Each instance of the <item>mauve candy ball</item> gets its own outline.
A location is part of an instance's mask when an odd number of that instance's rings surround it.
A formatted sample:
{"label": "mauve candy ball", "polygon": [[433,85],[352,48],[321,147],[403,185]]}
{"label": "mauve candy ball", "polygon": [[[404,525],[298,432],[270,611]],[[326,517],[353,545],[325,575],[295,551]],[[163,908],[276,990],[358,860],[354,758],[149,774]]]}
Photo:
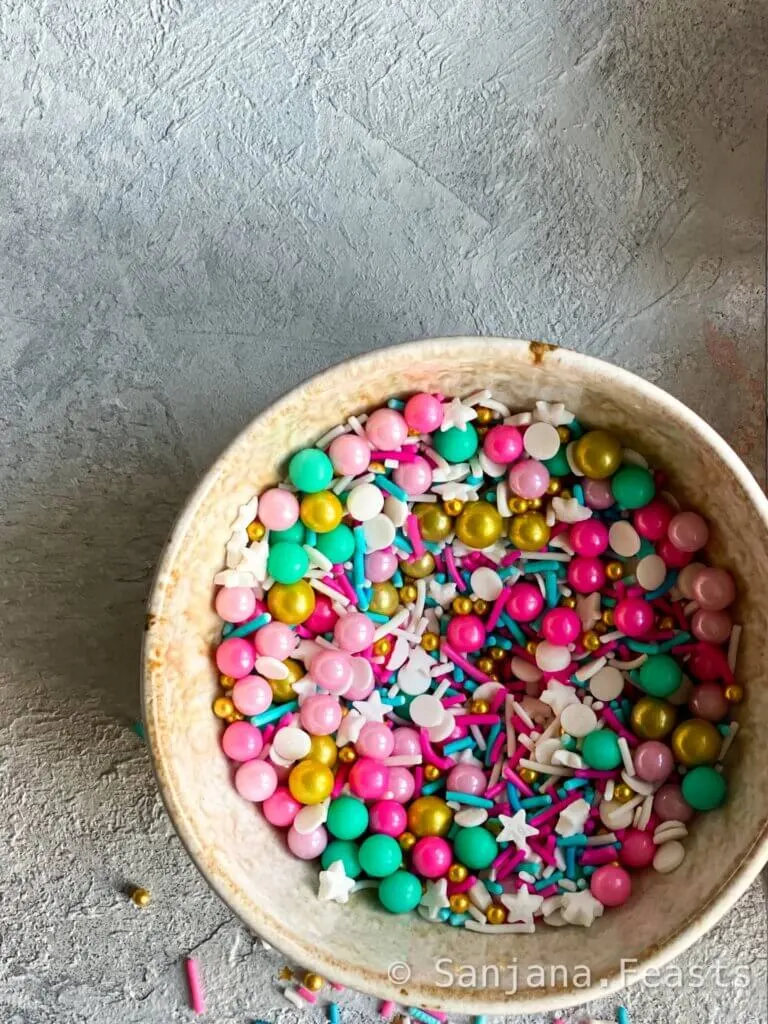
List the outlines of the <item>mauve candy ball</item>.
{"label": "mauve candy ball", "polygon": [[233,623],[243,623],[252,617],[256,606],[256,598],[252,589],[244,587],[233,587],[231,588],[223,588],[217,593],[215,601],[216,612],[223,620]]}
{"label": "mauve candy ball", "polygon": [[636,773],[639,778],[650,783],[657,783],[665,781],[671,773],[674,767],[674,759],[671,749],[665,744],[658,741],[650,740],[640,744],[635,751],[633,757]]}
{"label": "mauve candy ball", "polygon": [[366,722],[362,727],[355,745],[357,754],[379,760],[383,760],[391,755],[394,747],[394,738],[392,732],[384,723]]}
{"label": "mauve candy ball", "polygon": [[693,808],[685,801],[679,786],[672,784],[668,784],[661,787],[654,796],[653,809],[660,821],[678,820],[684,823],[690,821],[694,814]]}
{"label": "mauve candy ball", "polygon": [[630,828],[625,831],[619,853],[619,859],[624,866],[636,869],[648,867],[653,861],[657,847],[653,841],[651,830],[646,831]]}
{"label": "mauve candy ball", "polygon": [[701,682],[715,681],[721,678],[725,655],[720,648],[704,642],[700,642],[691,653],[688,662],[688,672],[696,679]]}
{"label": "mauve candy ball", "polygon": [[417,456],[412,463],[400,463],[393,473],[394,483],[410,496],[417,496],[426,493],[432,484],[433,472],[431,466],[423,456]]}
{"label": "mauve candy ball", "polygon": [[310,664],[309,673],[311,679],[324,689],[332,693],[339,694],[345,693],[352,685],[354,672],[349,654],[339,651],[325,649],[315,654]]}
{"label": "mauve candy ball", "polygon": [[216,651],[216,663],[220,673],[239,679],[248,675],[254,667],[255,661],[255,654],[253,644],[245,638],[234,638],[230,637],[222,641]]}
{"label": "mauve candy ball", "polygon": [[299,517],[299,505],[296,496],[290,491],[280,488],[272,488],[263,493],[259,499],[258,508],[258,517],[265,527],[271,530],[287,530],[296,523]]}
{"label": "mauve candy ball", "polygon": [[716,723],[723,719],[728,712],[729,706],[722,688],[718,683],[710,681],[702,683],[695,688],[689,700],[689,708],[694,716]]}
{"label": "mauve candy ball", "polygon": [[415,780],[410,770],[404,766],[394,766],[389,769],[387,788],[383,796],[387,800],[394,800],[402,804],[408,802],[411,798],[415,790]]}
{"label": "mauve candy ball", "polygon": [[681,569],[691,562],[693,557],[692,553],[680,550],[674,546],[668,537],[663,537],[656,545],[656,552],[666,564],[668,568],[677,569]]}
{"label": "mauve candy ball", "polygon": [[615,502],[609,480],[586,479],[582,483],[585,501],[585,505],[590,508],[600,511],[610,508]]}
{"label": "mauve candy ball", "polygon": [[491,428],[486,435],[483,444],[483,450],[486,456],[497,464],[504,465],[514,462],[521,455],[523,447],[522,435],[514,425],[498,425]]}
{"label": "mauve candy ball", "polygon": [[354,795],[366,800],[382,798],[388,789],[388,780],[389,770],[386,766],[375,760],[367,757],[363,757],[357,760],[352,766],[349,776],[349,785]]}
{"label": "mauve candy ball", "polygon": [[714,611],[720,611],[724,609],[734,601],[736,594],[735,586],[732,576],[725,570],[714,567],[708,567],[701,570],[695,578],[692,585],[693,599],[704,609]]}
{"label": "mauve candy ball", "polygon": [[323,825],[308,833],[299,833],[292,825],[287,834],[287,840],[289,848],[294,855],[300,859],[311,860],[321,855],[327,845],[328,839],[327,833]]}
{"label": "mauve candy ball", "polygon": [[655,498],[646,505],[638,509],[633,513],[632,520],[634,526],[639,535],[643,538],[654,543],[666,538],[669,525],[673,517],[674,513],[670,506],[660,498]]}
{"label": "mauve candy ball", "polygon": [[705,568],[704,564],[697,562],[691,562],[680,570],[677,581],[677,585],[683,597],[689,600],[693,600],[693,583],[698,574],[701,569]]}
{"label": "mauve candy ball", "polygon": [[371,583],[384,582],[392,578],[398,568],[398,559],[393,550],[381,550],[365,555],[365,576]]}
{"label": "mauve candy ball", "polygon": [[447,777],[446,784],[446,790],[476,796],[482,796],[487,786],[487,781],[485,773],[480,767],[466,763],[460,763],[451,769]]}
{"label": "mauve candy ball", "polygon": [[512,585],[509,589],[506,605],[506,612],[515,622],[530,622],[540,614],[544,606],[544,598],[537,586],[526,582],[519,582]]}
{"label": "mauve candy ball", "polygon": [[393,755],[421,756],[421,750],[420,737],[417,730],[409,727],[398,727],[393,732],[394,742]]}
{"label": "mauve candy ball", "polygon": [[509,487],[513,494],[528,499],[533,499],[541,497],[546,493],[550,478],[549,472],[544,464],[533,459],[529,459],[515,464],[509,471],[508,480]]}
{"label": "mauve candy ball", "polygon": [[227,757],[234,761],[243,762],[250,760],[258,756],[262,748],[263,743],[260,729],[245,721],[237,721],[228,725],[222,736],[222,748]]}
{"label": "mauve candy ball", "polygon": [[590,889],[595,898],[608,907],[616,907],[625,904],[631,895],[631,880],[629,875],[623,868],[610,865],[604,865],[597,868],[590,878]]}
{"label": "mauve candy ball", "polygon": [[336,472],[341,475],[357,476],[363,474],[367,469],[370,462],[370,444],[364,439],[353,433],[348,433],[335,438],[331,443],[328,449],[328,454]]}
{"label": "mauve candy ball", "polygon": [[407,814],[401,802],[391,799],[386,799],[375,802],[369,809],[369,832],[378,833],[396,837],[400,836],[407,828]]}
{"label": "mauve candy ball", "polygon": [[363,657],[352,657],[351,662],[353,670],[353,682],[344,694],[345,701],[365,700],[371,693],[375,686],[375,679],[370,663]]}
{"label": "mauve candy ball", "polygon": [[446,874],[451,865],[453,856],[451,845],[444,839],[438,836],[425,836],[418,840],[411,850],[411,861],[414,871],[422,877],[432,879],[439,878]]}
{"label": "mauve candy ball", "polygon": [[688,552],[695,552],[701,549],[706,545],[709,535],[709,528],[703,517],[691,510],[675,514],[670,521],[668,528],[668,537],[672,544],[680,550]]}
{"label": "mauve candy ball", "polygon": [[373,621],[366,615],[360,612],[351,612],[337,620],[334,629],[334,638],[339,647],[346,652],[354,654],[361,652],[373,643],[375,628]]}
{"label": "mauve candy ball", "polygon": [[715,611],[704,609],[700,609],[694,613],[691,622],[691,628],[695,637],[699,640],[715,644],[723,644],[729,637],[732,630],[732,620],[727,611]]}

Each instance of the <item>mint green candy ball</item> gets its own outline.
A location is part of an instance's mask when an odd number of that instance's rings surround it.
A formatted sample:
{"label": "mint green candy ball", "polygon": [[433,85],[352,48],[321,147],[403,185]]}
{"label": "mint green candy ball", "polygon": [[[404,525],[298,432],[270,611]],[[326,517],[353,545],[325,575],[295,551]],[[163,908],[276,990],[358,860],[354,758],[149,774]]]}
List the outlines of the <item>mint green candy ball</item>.
{"label": "mint green candy ball", "polygon": [[432,436],[432,442],[435,450],[449,463],[459,463],[467,461],[477,452],[479,442],[477,432],[471,423],[467,423],[465,431],[452,427],[444,431],[436,431]]}
{"label": "mint green candy ball", "polygon": [[296,488],[305,493],[315,493],[327,488],[333,477],[333,467],[330,459],[322,450],[315,448],[308,448],[299,451],[291,458],[288,467],[288,474],[289,478]]}
{"label": "mint green candy ball", "polygon": [[318,534],[315,546],[319,552],[335,564],[340,564],[352,558],[355,546],[354,535],[350,527],[342,523],[327,533]]}
{"label": "mint green candy ball", "polygon": [[678,689],[682,681],[682,671],[677,662],[670,655],[660,654],[650,654],[639,670],[639,682],[642,689],[647,693],[658,698],[666,698]]}
{"label": "mint green candy ball", "polygon": [[476,827],[460,828],[453,838],[456,860],[472,870],[481,870],[490,866],[499,851],[498,845],[493,835],[483,827]]}
{"label": "mint green candy ball", "polygon": [[351,878],[357,878],[360,874],[362,869],[359,860],[357,844],[351,841],[343,840],[333,840],[325,849],[321,857],[322,868],[327,870],[334,861],[341,861],[346,875]]}
{"label": "mint green candy ball", "polygon": [[626,509],[635,509],[645,506],[653,499],[656,489],[652,475],[647,469],[636,465],[624,465],[616,472],[611,481],[611,487],[613,495],[619,505]]}
{"label": "mint green candy ball", "polygon": [[305,537],[305,528],[302,522],[299,519],[294,525],[284,530],[276,530],[270,531],[269,538],[270,544],[276,544],[280,542],[288,542],[300,545],[304,543]]}
{"label": "mint green candy ball", "polygon": [[360,864],[363,870],[368,876],[382,878],[390,875],[397,871],[402,865],[402,851],[398,843],[393,837],[382,834],[375,834],[366,838],[360,846],[358,853]]}
{"label": "mint green candy ball", "polygon": [[408,871],[399,870],[383,879],[378,888],[378,898],[383,907],[392,913],[399,914],[406,913],[415,909],[419,904],[422,894],[421,884],[418,878]]}
{"label": "mint green candy ball", "polygon": [[617,735],[611,729],[602,729],[591,732],[583,739],[581,752],[584,760],[590,768],[602,771],[611,770],[617,767],[622,761]]}
{"label": "mint green candy ball", "polygon": [[690,770],[684,776],[681,784],[683,799],[695,810],[704,812],[712,810],[718,807],[724,802],[727,791],[727,784],[722,775],[709,766],[699,766]]}
{"label": "mint green candy ball", "polygon": [[309,568],[309,559],[307,554],[300,545],[290,542],[281,542],[270,545],[267,565],[268,573],[280,584],[293,584],[302,578]]}
{"label": "mint green candy ball", "polygon": [[329,806],[326,827],[330,834],[339,839],[350,840],[358,838],[367,829],[369,816],[366,806],[362,801],[350,796],[341,796],[331,801]]}
{"label": "mint green candy ball", "polygon": [[571,471],[566,454],[566,445],[561,445],[557,453],[552,458],[542,461],[552,477],[559,477],[568,475]]}

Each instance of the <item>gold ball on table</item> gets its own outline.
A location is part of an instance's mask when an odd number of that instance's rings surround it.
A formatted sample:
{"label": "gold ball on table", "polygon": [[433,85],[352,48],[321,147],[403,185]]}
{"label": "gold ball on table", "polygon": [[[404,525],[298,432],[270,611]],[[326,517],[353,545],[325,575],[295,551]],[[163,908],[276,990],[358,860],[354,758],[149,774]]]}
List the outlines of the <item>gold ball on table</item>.
{"label": "gold ball on table", "polygon": [[319,533],[327,533],[334,529],[340,524],[344,514],[344,509],[337,495],[330,491],[322,491],[308,494],[302,499],[300,507],[300,520],[309,529]]}
{"label": "gold ball on table", "polygon": [[614,613],[612,609],[605,609],[601,615],[602,622],[606,625],[610,627],[614,625]]}
{"label": "gold ball on table", "polygon": [[594,652],[600,649],[601,644],[599,635],[593,631],[587,631],[582,638],[582,643],[586,650]]}
{"label": "gold ball on table", "polygon": [[373,647],[373,653],[377,656],[386,656],[392,651],[392,643],[390,639],[386,637],[384,637],[374,642]]}
{"label": "gold ball on table", "polygon": [[355,748],[350,745],[339,748],[338,755],[338,760],[345,764],[351,764],[355,762],[357,758],[357,754]]}
{"label": "gold ball on table", "polygon": [[576,466],[590,479],[605,479],[614,474],[620,466],[622,457],[622,447],[618,439],[608,432],[601,430],[594,430],[586,433],[575,443],[572,454]]}
{"label": "gold ball on table", "polygon": [[657,740],[661,739],[670,733],[675,725],[676,715],[674,707],[666,701],[654,697],[644,696],[633,707],[630,720],[632,729],[636,736],[642,739]]}
{"label": "gold ball on table", "polygon": [[505,653],[504,649],[498,646],[490,647],[489,653],[491,658],[495,661],[500,661],[504,659]]}
{"label": "gold ball on table", "polygon": [[634,794],[630,786],[625,783],[620,783],[615,786],[613,798],[616,802],[625,803],[629,801]]}
{"label": "gold ball on table", "polygon": [[453,530],[453,520],[442,505],[437,502],[433,503],[418,503],[414,506],[413,511],[419,522],[422,539],[429,542],[440,542],[445,540]]}
{"label": "gold ball on table", "polygon": [[479,658],[476,664],[478,670],[486,674],[488,674],[494,670],[494,663],[492,659],[484,656]]}
{"label": "gold ball on table", "polygon": [[435,569],[435,563],[433,555],[428,551],[420,557],[410,561],[404,560],[400,562],[400,568],[404,575],[416,579],[422,579],[432,574]]}
{"label": "gold ball on table", "polygon": [[566,608],[575,609],[577,605],[577,599],[572,596],[566,596],[560,599],[560,605]]}
{"label": "gold ball on table", "polygon": [[249,539],[252,542],[257,542],[262,540],[266,533],[266,529],[262,523],[257,520],[255,520],[249,524],[246,531]]}
{"label": "gold ball on table", "polygon": [[151,894],[147,889],[138,887],[133,889],[130,895],[133,903],[138,907],[143,909],[149,906],[151,902]]}
{"label": "gold ball on table", "polygon": [[544,516],[540,512],[530,511],[513,517],[510,522],[508,536],[512,546],[522,551],[538,551],[549,542],[551,531]]}
{"label": "gold ball on table", "polygon": [[377,614],[381,614],[389,617],[394,614],[400,603],[399,593],[392,583],[388,582],[373,583],[370,601],[370,610]]}
{"label": "gold ball on table", "polygon": [[571,438],[571,433],[568,427],[564,425],[561,425],[556,428],[560,439],[561,443],[566,444],[570,442]]}
{"label": "gold ball on table", "polygon": [[222,674],[219,678],[219,682],[221,687],[226,690],[230,690],[235,684],[237,680],[233,677],[228,675]]}
{"label": "gold ball on table", "polygon": [[528,500],[528,508],[531,510],[540,510],[543,506],[543,502],[541,498],[534,498]]}
{"label": "gold ball on table", "polygon": [[534,783],[538,781],[539,776],[536,771],[529,768],[523,768],[519,771],[519,775],[522,780],[528,784]]}
{"label": "gold ball on table", "polygon": [[521,496],[514,495],[508,499],[508,504],[509,510],[514,514],[520,514],[526,512],[529,507],[529,501]]}
{"label": "gold ball on table", "polygon": [[306,989],[312,992],[317,992],[324,986],[325,982],[323,978],[318,974],[311,972],[304,975],[303,984]]}
{"label": "gold ball on table", "polygon": [[473,609],[474,613],[481,616],[487,613],[488,609],[488,604],[485,600],[480,598],[476,598],[473,602]]}
{"label": "gold ball on table", "polygon": [[476,422],[480,425],[488,425],[496,419],[498,415],[495,411],[483,406],[478,406],[476,409],[477,416],[476,417]]}
{"label": "gold ball on table", "polygon": [[415,800],[408,810],[408,827],[410,832],[419,837],[428,836],[445,836],[450,829],[453,819],[453,812],[445,801],[435,796],[423,796]]}
{"label": "gold ball on table", "polygon": [[475,699],[470,702],[469,709],[471,714],[487,714],[489,710],[489,706],[486,700],[480,699]]}
{"label": "gold ball on table", "polygon": [[531,655],[535,655],[538,647],[538,641],[531,639],[526,642],[525,647],[527,653]]}
{"label": "gold ball on table", "polygon": [[717,759],[722,743],[722,737],[713,723],[703,719],[690,719],[679,724],[672,733],[671,746],[676,759],[680,763],[688,767],[714,763]]}
{"label": "gold ball on table", "polygon": [[551,478],[547,487],[547,494],[551,496],[555,496],[559,494],[561,490],[562,486],[561,480],[557,478]]}

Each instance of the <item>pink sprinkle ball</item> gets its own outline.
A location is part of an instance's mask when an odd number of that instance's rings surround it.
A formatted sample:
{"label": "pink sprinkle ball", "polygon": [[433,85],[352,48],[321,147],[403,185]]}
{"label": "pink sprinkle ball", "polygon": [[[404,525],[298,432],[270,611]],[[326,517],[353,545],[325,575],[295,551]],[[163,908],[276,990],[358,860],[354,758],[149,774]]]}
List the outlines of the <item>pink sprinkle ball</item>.
{"label": "pink sprinkle ball", "polygon": [[279,786],[274,793],[263,802],[262,807],[265,818],[272,824],[279,827],[285,827],[290,826],[302,806],[291,794],[287,787]]}
{"label": "pink sprinkle ball", "polygon": [[665,784],[654,795],[653,810],[660,821],[678,820],[686,824],[693,817],[694,811],[683,797],[680,787],[674,784]]}
{"label": "pink sprinkle ball", "polygon": [[689,700],[689,708],[694,716],[715,723],[720,722],[728,712],[729,706],[721,686],[714,682],[703,682],[696,687]]}
{"label": "pink sprinkle ball", "polygon": [[421,754],[421,749],[419,733],[414,729],[406,726],[397,728],[393,732],[393,755],[417,756]]}
{"label": "pink sprinkle ball", "polygon": [[372,583],[384,582],[392,578],[398,568],[398,560],[393,550],[384,549],[365,555],[365,576]]}
{"label": "pink sprinkle ball", "polygon": [[375,630],[375,625],[368,616],[360,612],[352,612],[338,619],[334,628],[334,638],[339,647],[346,652],[354,654],[361,652],[373,643]]}
{"label": "pink sprinkle ball", "polygon": [[269,798],[276,791],[278,781],[274,766],[269,761],[261,760],[250,760],[240,765],[235,773],[234,784],[237,791],[244,798],[253,802],[262,802]]}
{"label": "pink sprinkle ball", "polygon": [[310,664],[309,673],[311,678],[317,685],[331,693],[338,694],[345,693],[352,684],[354,676],[354,669],[349,654],[342,651],[326,649],[315,654]]}
{"label": "pink sprinkle ball", "polygon": [[701,608],[694,613],[691,622],[691,629],[696,639],[714,644],[722,644],[729,638],[732,630],[732,622],[729,614],[725,611],[715,611]]}
{"label": "pink sprinkle ball", "polygon": [[595,898],[608,907],[615,907],[620,906],[627,902],[631,894],[631,879],[627,871],[620,867],[609,865],[603,865],[595,870],[590,879],[590,889]]}
{"label": "pink sprinkle ball", "polygon": [[452,618],[448,625],[446,636],[451,647],[459,653],[466,653],[478,651],[483,647],[486,637],[486,627],[478,615],[468,614],[470,615],[457,615]]}
{"label": "pink sprinkle ball", "polygon": [[648,634],[653,629],[654,621],[654,612],[650,603],[641,598],[624,598],[618,602],[614,610],[614,618],[616,629],[632,638],[639,638]]}
{"label": "pink sprinkle ball", "polygon": [[369,811],[369,830],[374,833],[382,834],[397,838],[407,829],[407,814],[401,802],[391,799],[383,799],[373,804]]}
{"label": "pink sprinkle ball", "polygon": [[524,581],[513,584],[509,589],[506,605],[506,612],[514,621],[526,623],[535,620],[544,608],[544,598],[538,587],[533,584]]}
{"label": "pink sprinkle ball", "polygon": [[513,425],[496,425],[489,430],[483,442],[483,449],[486,456],[494,462],[501,465],[510,464],[520,457],[523,449],[523,442],[521,432]]}
{"label": "pink sprinkle ball", "polygon": [[304,627],[314,634],[320,634],[332,631],[338,617],[332,606],[331,600],[324,594],[315,593],[315,607],[311,615],[304,623]]}
{"label": "pink sprinkle ball", "polygon": [[663,537],[656,545],[656,550],[658,554],[669,568],[676,569],[682,568],[690,562],[693,557],[692,553],[683,551],[675,547],[667,537]]}
{"label": "pink sprinkle ball", "polygon": [[625,831],[619,853],[619,859],[624,866],[635,869],[640,869],[650,866],[655,856],[656,846],[649,831],[641,831],[637,829],[631,828]]}
{"label": "pink sprinkle ball", "polygon": [[549,472],[544,464],[532,458],[515,464],[509,471],[508,480],[509,487],[513,494],[526,499],[540,498],[546,493],[550,478]]}
{"label": "pink sprinkle ball", "polygon": [[260,497],[258,507],[258,516],[263,525],[270,530],[286,530],[293,526],[299,518],[299,507],[298,500],[292,492],[279,488],[273,488],[268,490]]}
{"label": "pink sprinkle ball", "polygon": [[699,643],[691,653],[688,663],[688,671],[693,677],[701,682],[715,681],[721,678],[724,661],[724,656],[720,648],[708,643]]}
{"label": "pink sprinkle ball", "polygon": [[655,498],[646,505],[636,510],[633,514],[632,521],[637,532],[642,538],[654,543],[666,538],[669,525],[673,517],[674,513],[670,506],[660,498]]}
{"label": "pink sprinkle ball", "polygon": [[726,571],[720,568],[712,567],[707,567],[700,570],[694,579],[692,585],[693,597],[703,609],[711,611],[721,611],[727,607],[735,600],[736,594],[735,586],[732,576]]}
{"label": "pink sprinkle ball", "polygon": [[337,698],[333,696],[320,694],[307,697],[301,707],[299,716],[302,727],[312,735],[329,735],[337,730],[341,722],[342,716],[341,706]]}
{"label": "pink sprinkle ball", "polygon": [[258,715],[265,711],[271,706],[273,699],[272,689],[264,678],[257,675],[248,675],[236,682],[231,692],[231,697],[236,709],[242,714],[250,716]]}
{"label": "pink sprinkle ball", "polygon": [[480,767],[467,763],[460,763],[451,769],[447,776],[446,785],[446,790],[474,796],[482,796],[487,787],[487,781],[485,773]]}
{"label": "pink sprinkle ball", "polygon": [[583,489],[586,506],[598,511],[605,510],[611,507],[615,502],[612,492],[609,480],[601,479],[586,479],[583,483]]}
{"label": "pink sprinkle ball", "polygon": [[253,590],[243,587],[235,587],[231,588],[222,588],[216,596],[215,603],[216,612],[224,620],[231,623],[241,623],[247,621],[253,616],[256,605],[256,599]]}
{"label": "pink sprinkle ball", "polygon": [[444,839],[438,836],[425,836],[417,841],[411,850],[411,861],[413,869],[424,878],[435,879],[441,877],[446,874],[452,863],[453,854],[451,845]]}
{"label": "pink sprinkle ball", "polygon": [[546,612],[541,622],[541,631],[544,637],[549,643],[560,646],[565,646],[578,640],[582,632],[581,621],[578,614],[573,609],[563,608],[554,608]]}
{"label": "pink sprinkle ball", "polygon": [[576,555],[568,564],[567,577],[570,584],[578,593],[585,594],[596,592],[604,586],[606,578],[605,566],[599,558]]}
{"label": "pink sprinkle ball", "polygon": [[380,408],[373,412],[368,418],[364,427],[366,436],[375,449],[386,451],[400,448],[408,435],[408,425],[402,414],[394,409]]}
{"label": "pink sprinkle ball", "polygon": [[421,456],[417,456],[412,463],[401,463],[393,472],[394,483],[401,488],[410,496],[418,496],[427,492],[431,486],[433,477],[433,471],[426,459]]}
{"label": "pink sprinkle ball", "polygon": [[351,685],[344,695],[345,700],[350,701],[364,700],[370,695],[375,686],[375,680],[370,663],[363,657],[352,657],[351,661],[353,672],[353,680]]}
{"label": "pink sprinkle ball", "polygon": [[290,851],[298,858],[304,860],[311,860],[321,855],[328,843],[328,836],[325,828],[321,826],[307,833],[298,832],[292,825],[287,834],[287,841]]}
{"label": "pink sprinkle ball", "polygon": [[383,795],[386,800],[394,800],[402,804],[408,803],[415,791],[415,779],[410,770],[404,766],[393,766],[388,769],[388,778],[387,789]]}
{"label": "pink sprinkle ball", "polygon": [[570,530],[569,541],[577,555],[597,557],[607,550],[609,542],[609,535],[607,527],[597,519],[590,519],[574,524]]}
{"label": "pink sprinkle ball", "polygon": [[258,654],[282,661],[290,657],[294,653],[298,639],[297,635],[286,624],[274,621],[267,624],[257,631],[254,638],[254,645]]}
{"label": "pink sprinkle ball", "polygon": [[637,776],[642,780],[651,783],[660,783],[665,781],[671,773],[674,767],[674,759],[671,749],[665,744],[658,741],[650,740],[640,744],[634,752],[633,759]]}
{"label": "pink sprinkle ball", "polygon": [[216,661],[217,667],[221,673],[239,679],[248,675],[254,667],[255,661],[255,655],[252,643],[247,638],[227,638],[220,643],[216,651]]}
{"label": "pink sprinkle ball", "polygon": [[678,576],[677,585],[682,595],[688,600],[693,600],[693,583],[699,572],[704,567],[702,563],[696,562],[692,562],[681,569]]}
{"label": "pink sprinkle ball", "polygon": [[368,442],[354,433],[347,433],[341,435],[333,440],[327,450],[335,471],[340,475],[359,476],[366,472],[371,460],[371,448]]}
{"label": "pink sprinkle ball", "polygon": [[424,434],[432,433],[439,428],[443,421],[444,415],[442,404],[434,395],[422,392],[411,397],[406,403],[404,411],[404,416],[407,426],[412,429]]}
{"label": "pink sprinkle ball", "polygon": [[394,737],[392,732],[384,723],[366,722],[360,731],[356,744],[356,750],[359,755],[377,760],[383,760],[391,755],[394,747]]}
{"label": "pink sprinkle ball", "polygon": [[237,721],[228,725],[223,734],[221,742],[223,751],[232,761],[245,762],[257,757],[262,748],[262,735],[258,728],[245,721]]}
{"label": "pink sprinkle ball", "polygon": [[364,757],[357,760],[352,766],[349,776],[349,784],[353,794],[364,799],[371,799],[376,800],[383,797],[388,788],[388,768],[378,761],[368,757]]}
{"label": "pink sprinkle ball", "polygon": [[709,535],[709,528],[704,518],[697,513],[689,511],[676,514],[671,520],[668,527],[668,537],[672,544],[680,550],[688,552],[697,552],[706,545]]}

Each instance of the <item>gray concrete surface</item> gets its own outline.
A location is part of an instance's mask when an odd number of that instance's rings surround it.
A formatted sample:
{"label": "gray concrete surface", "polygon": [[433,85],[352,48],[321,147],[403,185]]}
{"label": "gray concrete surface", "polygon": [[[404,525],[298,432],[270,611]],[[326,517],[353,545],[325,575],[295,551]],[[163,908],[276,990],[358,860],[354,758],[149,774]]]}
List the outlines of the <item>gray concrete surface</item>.
{"label": "gray concrete surface", "polygon": [[[11,1024],[168,1024],[189,1021],[180,957],[195,948],[205,972],[212,1022],[292,1021],[272,983],[283,959],[253,943],[190,866],[159,804],[145,750],[127,726],[138,713],[137,651],[148,584],[165,533],[200,472],[244,423],[291,384],[352,353],[419,335],[486,332],[549,339],[612,359],[665,386],[707,417],[738,449],[762,481],[765,469],[764,171],[768,21],[760,0],[616,3],[611,0],[219,0],[8,0],[0,10],[4,60],[0,66],[0,375],[3,655],[0,670],[0,1019]],[[710,972],[701,987],[635,987],[626,997],[636,1022],[766,1021],[766,904],[757,885],[717,929],[681,960]],[[121,892],[127,882],[141,882],[155,894],[151,911],[136,912]],[[371,1019],[374,1003],[346,994],[346,1020]],[[612,1017],[615,999],[590,1008],[594,1016]]]}

